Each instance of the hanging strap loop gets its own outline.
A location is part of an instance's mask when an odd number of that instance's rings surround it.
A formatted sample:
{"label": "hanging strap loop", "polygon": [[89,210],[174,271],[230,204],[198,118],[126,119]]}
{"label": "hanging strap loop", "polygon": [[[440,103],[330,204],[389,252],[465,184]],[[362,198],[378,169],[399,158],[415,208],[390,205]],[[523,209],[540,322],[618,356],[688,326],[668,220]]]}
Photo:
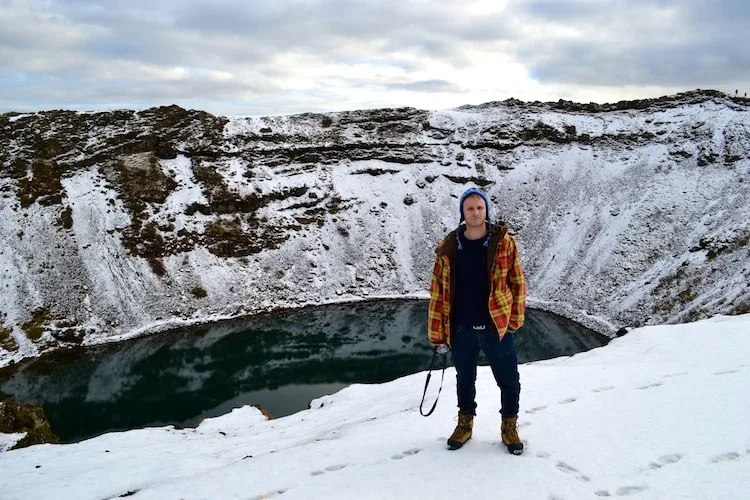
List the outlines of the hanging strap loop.
{"label": "hanging strap loop", "polygon": [[431,378],[431,373],[435,360],[438,355],[437,351],[437,347],[435,347],[425,383],[424,390],[421,403],[420,404],[420,412],[422,416],[427,417],[431,415],[434,411],[436,407],[442,388],[445,371],[447,364],[447,352],[443,354],[443,365],[440,385],[437,396],[434,403],[429,411],[425,415],[423,408],[424,403],[428,386]]}

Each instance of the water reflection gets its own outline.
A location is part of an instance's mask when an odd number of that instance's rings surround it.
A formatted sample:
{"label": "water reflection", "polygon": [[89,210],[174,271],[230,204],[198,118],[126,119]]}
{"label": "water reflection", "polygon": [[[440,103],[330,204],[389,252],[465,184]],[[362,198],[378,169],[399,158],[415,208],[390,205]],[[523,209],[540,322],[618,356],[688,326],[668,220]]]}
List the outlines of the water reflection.
{"label": "water reflection", "polygon": [[[23,402],[37,404],[43,407],[54,429],[64,442],[76,441],[109,431],[170,424],[193,426],[202,418],[220,415],[245,404],[259,404],[274,416],[283,416],[306,408],[311,399],[332,393],[352,383],[379,383],[427,369],[432,352],[426,338],[427,305],[425,301],[388,301],[307,308],[278,315],[227,322],[105,346],[72,354],[52,354],[14,371],[0,382],[0,390]],[[573,354],[604,344],[606,339],[577,324],[547,313],[527,310],[527,325],[516,335],[520,363]]]}

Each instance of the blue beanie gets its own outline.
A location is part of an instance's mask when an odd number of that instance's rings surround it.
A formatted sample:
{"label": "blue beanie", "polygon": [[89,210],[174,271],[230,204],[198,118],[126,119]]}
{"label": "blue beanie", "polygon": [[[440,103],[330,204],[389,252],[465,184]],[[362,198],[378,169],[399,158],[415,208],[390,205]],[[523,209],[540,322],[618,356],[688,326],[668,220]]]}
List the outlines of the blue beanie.
{"label": "blue beanie", "polygon": [[480,197],[484,200],[486,208],[487,234],[484,244],[485,248],[488,246],[491,235],[490,205],[486,194],[477,188],[470,188],[464,192],[460,199],[459,207],[460,217],[459,226],[456,232],[456,237],[458,245],[458,250],[462,250],[462,245],[460,239],[460,233],[461,223],[464,221],[463,208],[464,201],[470,196],[475,195]]}

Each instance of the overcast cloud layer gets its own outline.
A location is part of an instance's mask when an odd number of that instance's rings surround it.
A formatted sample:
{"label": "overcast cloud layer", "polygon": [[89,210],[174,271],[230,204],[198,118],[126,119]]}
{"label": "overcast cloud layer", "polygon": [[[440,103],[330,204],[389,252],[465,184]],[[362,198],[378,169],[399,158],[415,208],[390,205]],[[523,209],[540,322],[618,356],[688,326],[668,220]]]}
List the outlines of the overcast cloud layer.
{"label": "overcast cloud layer", "polygon": [[386,0],[294,0],[254,1],[230,0],[0,0],[0,112],[61,108],[82,110],[147,107],[173,103],[218,114],[274,115],[303,112],[401,106],[435,109],[502,99],[607,101],[663,95],[698,88],[750,92],[750,3],[745,0],[529,0],[479,0],[475,2]]}

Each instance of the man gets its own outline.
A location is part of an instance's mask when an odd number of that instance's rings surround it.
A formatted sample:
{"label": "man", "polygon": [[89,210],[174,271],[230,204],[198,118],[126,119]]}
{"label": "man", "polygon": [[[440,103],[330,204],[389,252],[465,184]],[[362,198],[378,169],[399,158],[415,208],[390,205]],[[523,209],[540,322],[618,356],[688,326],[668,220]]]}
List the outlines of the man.
{"label": "man", "polygon": [[476,391],[475,386],[478,356],[481,349],[489,360],[494,377],[501,391],[502,415],[501,438],[511,454],[520,455],[524,448],[517,431],[520,385],[513,332],[524,324],[526,286],[515,242],[507,227],[490,222],[489,206],[486,195],[476,188],[471,188],[461,196],[459,205],[460,217],[459,227],[447,235],[438,247],[430,291],[431,295],[428,322],[428,338],[440,353],[450,349],[457,373],[458,423],[447,443],[451,450],[460,448],[471,438],[476,407]]}

